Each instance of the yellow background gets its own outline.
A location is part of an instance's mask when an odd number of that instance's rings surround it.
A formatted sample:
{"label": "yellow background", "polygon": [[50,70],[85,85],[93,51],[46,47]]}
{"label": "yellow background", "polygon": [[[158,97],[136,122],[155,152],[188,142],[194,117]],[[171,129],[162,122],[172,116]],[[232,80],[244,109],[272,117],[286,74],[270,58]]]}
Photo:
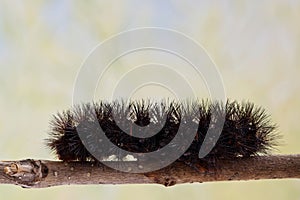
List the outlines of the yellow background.
{"label": "yellow background", "polygon": [[[223,78],[227,95],[230,99],[249,100],[265,108],[279,126],[279,132],[283,135],[282,144],[275,153],[288,154],[299,153],[300,85],[299,75],[300,71],[300,1],[283,1],[277,0],[253,1],[137,1],[16,1],[1,0],[0,5],[0,129],[1,136],[0,145],[0,160],[29,158],[46,159],[53,159],[53,155],[44,146],[43,140],[47,137],[48,123],[53,113],[70,107],[72,100],[72,91],[76,76],[81,64],[91,50],[100,42],[119,32],[138,27],[151,26],[174,29],[184,33],[203,45],[217,65]],[[148,185],[104,186],[67,186],[44,189],[24,189],[16,186],[0,185],[0,199],[131,199],[274,199],[300,199],[300,185],[298,180],[262,181],[206,183],[180,185],[169,188]]]}

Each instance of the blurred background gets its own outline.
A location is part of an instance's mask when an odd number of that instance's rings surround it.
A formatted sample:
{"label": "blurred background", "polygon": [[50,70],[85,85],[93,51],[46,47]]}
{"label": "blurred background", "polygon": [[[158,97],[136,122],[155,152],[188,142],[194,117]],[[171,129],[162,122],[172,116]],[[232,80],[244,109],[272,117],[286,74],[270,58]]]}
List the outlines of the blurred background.
{"label": "blurred background", "polygon": [[[300,1],[292,1],[269,0],[252,3],[244,1],[183,1],[140,1],[136,0],[110,1],[17,1],[0,0],[0,130],[1,134],[0,147],[0,160],[6,160],[32,158],[43,159],[54,159],[54,157],[44,144],[52,115],[59,111],[69,108],[72,104],[72,93],[77,74],[82,63],[96,45],[113,35],[133,28],[150,26],[173,29],[182,32],[195,40],[203,46],[217,65],[224,82],[227,98],[239,100],[249,100],[265,108],[279,127],[279,132],[283,135],[282,144],[275,153],[286,154],[299,153],[299,140],[300,96],[298,92],[300,88],[300,56]],[[30,199],[34,198],[53,199],[179,199],[187,198],[192,199],[300,199],[300,180],[262,180],[260,181],[250,181],[192,184],[180,185],[169,188],[150,185],[130,185],[114,186],[110,185],[88,186],[64,186],[45,189],[23,189],[16,186],[0,185],[0,196],[9,199]]]}

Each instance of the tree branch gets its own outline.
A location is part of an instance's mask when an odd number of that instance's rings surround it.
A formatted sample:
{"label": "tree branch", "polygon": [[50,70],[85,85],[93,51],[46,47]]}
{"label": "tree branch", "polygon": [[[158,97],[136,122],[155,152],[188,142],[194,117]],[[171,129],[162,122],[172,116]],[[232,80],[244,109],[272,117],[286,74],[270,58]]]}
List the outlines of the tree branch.
{"label": "tree branch", "polygon": [[[178,161],[165,168],[156,171],[145,173],[132,173],[120,172],[110,168],[103,164],[97,164],[90,162],[68,162],[41,160],[32,160],[30,159],[18,161],[0,161],[0,184],[11,184],[20,185],[23,187],[28,187],[41,188],[61,185],[80,184],[161,184],[168,186],[185,183],[219,181],[242,180],[272,179],[291,178],[300,178],[300,154],[297,155],[285,155],[259,156],[247,158],[237,158],[233,160],[219,160],[216,164],[215,168],[204,172],[200,172]],[[136,162],[125,162],[129,170],[132,167],[136,167]],[[113,164],[118,164],[118,161]]]}

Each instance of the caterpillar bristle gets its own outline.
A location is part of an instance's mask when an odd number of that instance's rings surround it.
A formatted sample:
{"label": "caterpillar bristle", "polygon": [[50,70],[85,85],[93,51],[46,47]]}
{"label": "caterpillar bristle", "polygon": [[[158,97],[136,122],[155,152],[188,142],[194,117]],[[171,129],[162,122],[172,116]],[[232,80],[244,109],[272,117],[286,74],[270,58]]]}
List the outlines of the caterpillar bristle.
{"label": "caterpillar bristle", "polygon": [[[250,102],[245,102],[239,103],[235,101],[228,101],[224,104],[217,102],[211,102],[207,100],[199,100],[183,102],[168,101],[156,102],[148,100],[128,102],[122,101],[90,103],[78,105],[71,109],[61,112],[54,116],[50,124],[50,136],[47,140],[47,146],[57,155],[58,159],[65,161],[97,161],[94,157],[85,147],[77,131],[77,127],[87,122],[95,123],[99,124],[109,140],[116,145],[114,149],[107,153],[107,156],[114,154],[118,156],[126,156],[118,153],[118,148],[133,152],[138,152],[142,153],[151,152],[161,148],[168,144],[176,136],[180,124],[184,124],[187,132],[190,123],[198,123],[198,129],[195,138],[187,150],[179,159],[179,160],[191,165],[199,161],[198,154],[211,122],[213,111],[221,116],[223,114],[225,118],[224,125],[220,136],[215,145],[208,155],[201,159],[205,161],[220,159],[232,159],[238,157],[243,157],[256,156],[262,154],[267,154],[276,147],[278,136],[275,124],[271,123],[270,118],[266,113],[264,109],[256,106]],[[141,138],[130,135],[132,133],[138,133],[145,129],[142,128],[151,124],[162,128],[157,134],[146,138]],[[90,126],[87,123],[84,128],[88,131]],[[138,126],[131,126],[134,124]]]}

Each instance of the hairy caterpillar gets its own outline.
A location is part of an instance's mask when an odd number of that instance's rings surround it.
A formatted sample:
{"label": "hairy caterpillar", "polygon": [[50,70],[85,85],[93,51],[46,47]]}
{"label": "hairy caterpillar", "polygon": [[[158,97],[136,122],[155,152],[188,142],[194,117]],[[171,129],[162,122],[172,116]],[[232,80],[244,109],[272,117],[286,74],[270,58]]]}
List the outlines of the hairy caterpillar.
{"label": "hairy caterpillar", "polygon": [[[255,106],[252,102],[245,102],[239,103],[235,101],[228,101],[224,104],[202,100],[189,101],[185,102],[154,102],[142,100],[143,101],[134,101],[127,104],[123,101],[115,101],[110,103],[101,101],[97,103],[91,103],[78,105],[73,108],[54,115],[51,125],[50,136],[47,140],[47,145],[57,156],[60,160],[67,161],[77,160],[80,161],[95,161],[97,160],[86,148],[81,140],[77,130],[78,126],[85,126],[86,134],[90,134],[89,123],[95,123],[99,124],[106,136],[117,147],[105,152],[107,157],[113,155],[120,159],[126,156],[117,151],[120,148],[132,152],[136,152],[145,153],[154,151],[168,145],[172,139],[178,132],[179,124],[185,127],[182,129],[188,132],[191,123],[197,123],[198,128],[195,136],[192,142],[187,149],[178,159],[178,160],[195,167],[201,163],[210,163],[217,159],[233,159],[237,157],[246,157],[269,153],[277,144],[276,140],[278,137],[275,124],[271,123],[269,117],[263,108]],[[199,151],[206,135],[212,119],[212,111],[216,111],[217,115],[224,116],[224,125],[219,138],[210,152],[203,158],[199,159]],[[137,135],[151,124],[157,126],[162,127],[154,136],[150,129],[148,133],[144,133],[152,136],[144,138],[135,137],[130,134],[134,133]],[[186,142],[182,137],[182,143]]]}

